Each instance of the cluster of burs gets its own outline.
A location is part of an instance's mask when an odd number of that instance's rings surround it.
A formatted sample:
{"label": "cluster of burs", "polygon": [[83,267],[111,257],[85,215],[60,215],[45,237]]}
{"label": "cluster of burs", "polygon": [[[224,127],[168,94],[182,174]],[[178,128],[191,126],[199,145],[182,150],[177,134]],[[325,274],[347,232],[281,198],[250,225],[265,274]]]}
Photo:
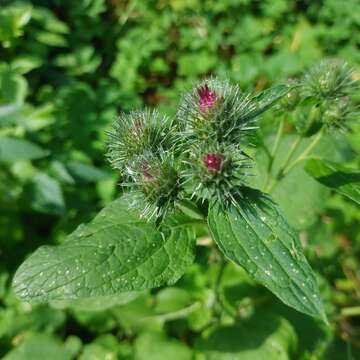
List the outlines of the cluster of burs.
{"label": "cluster of burs", "polygon": [[242,92],[238,86],[215,78],[206,79],[196,84],[192,90],[182,96],[180,102],[176,117],[172,118],[162,115],[156,110],[139,110],[121,114],[116,120],[109,138],[107,156],[113,167],[121,171],[122,185],[134,192],[134,204],[146,218],[162,218],[182,200],[191,199],[203,203],[216,202],[225,207],[242,199],[242,189],[251,173],[252,161],[248,150],[256,146],[257,120],[259,115],[271,107],[275,106],[275,114],[286,113],[292,114],[295,129],[303,136],[311,136],[319,131],[348,129],[350,121],[355,118],[357,112],[353,102],[352,95],[356,89],[355,74],[346,63],[336,60],[326,60],[315,66],[299,79],[290,81],[285,85],[276,86],[256,95]]}

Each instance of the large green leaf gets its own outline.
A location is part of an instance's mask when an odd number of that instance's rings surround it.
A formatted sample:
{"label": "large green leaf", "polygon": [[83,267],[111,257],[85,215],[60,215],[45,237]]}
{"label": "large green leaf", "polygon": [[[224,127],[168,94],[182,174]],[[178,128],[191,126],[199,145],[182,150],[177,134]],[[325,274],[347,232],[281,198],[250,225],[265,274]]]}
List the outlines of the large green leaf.
{"label": "large green leaf", "polygon": [[360,171],[355,171],[333,162],[319,159],[311,159],[306,162],[305,168],[306,172],[322,184],[334,190],[360,204]]}
{"label": "large green leaf", "polygon": [[259,191],[247,188],[242,190],[246,193],[246,199],[240,199],[238,206],[231,205],[226,211],[217,206],[210,207],[208,221],[213,238],[227,257],[243,267],[254,279],[265,286],[286,304],[301,312],[326,320],[314,274],[303,253],[297,233],[290,227],[278,207],[270,198]]}
{"label": "large green leaf", "polygon": [[132,198],[128,196],[116,200],[101,211],[90,224],[80,226],[68,237],[67,241],[59,246],[44,246],[40,248],[25,261],[16,272],[13,284],[16,294],[23,300],[38,300],[42,301],[87,298],[113,295],[119,293],[146,289],[176,282],[194,258],[195,237],[193,229],[189,224],[190,218],[182,214],[175,215],[168,219],[162,227],[161,231],[151,223],[140,219],[137,212],[128,210]]}

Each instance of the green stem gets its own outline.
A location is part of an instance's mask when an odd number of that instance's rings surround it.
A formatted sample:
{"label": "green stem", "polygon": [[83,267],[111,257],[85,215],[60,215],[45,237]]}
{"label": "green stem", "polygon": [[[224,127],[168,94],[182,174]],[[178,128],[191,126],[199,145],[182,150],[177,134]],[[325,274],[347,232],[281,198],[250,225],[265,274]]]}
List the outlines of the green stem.
{"label": "green stem", "polygon": [[354,307],[350,307],[341,309],[341,315],[345,317],[360,316],[360,306],[356,306]]}
{"label": "green stem", "polygon": [[275,177],[275,179],[272,184],[269,185],[264,191],[270,193],[271,191],[279,181],[283,178],[284,174],[283,175],[284,170],[288,165],[293,155],[300,145],[302,140],[302,136],[298,136],[292,144],[287,156],[279,170]]}
{"label": "green stem", "polygon": [[269,161],[267,169],[266,178],[264,184],[264,189],[266,189],[268,185],[275,157],[279,148],[280,140],[283,134],[283,132],[285,121],[285,117],[283,117],[280,122],[277,132],[274,144],[270,154],[268,154],[269,156]]}
{"label": "green stem", "polygon": [[283,117],[280,122],[276,136],[273,148],[271,152],[272,158],[275,158],[275,156],[278,150],[280,142],[280,140],[283,134],[283,132],[285,121],[285,117]]}
{"label": "green stem", "polygon": [[289,172],[300,162],[306,159],[308,154],[314,149],[321,139],[323,134],[323,130],[322,128],[316,136],[315,136],[313,140],[303,152],[294,162],[289,165],[284,169],[283,174],[285,175]]}
{"label": "green stem", "polygon": [[280,169],[276,177],[274,182],[266,189],[269,193],[277,185],[282,178],[286,175],[299,163],[307,158],[307,157],[320,141],[323,135],[324,131],[325,130],[321,129],[311,142],[297,158],[291,164],[290,162],[293,155],[296,150],[299,146],[303,137],[299,137],[294,141],[287,157]]}
{"label": "green stem", "polygon": [[221,260],[220,265],[215,282],[214,287],[214,292],[215,296],[214,303],[214,313],[216,314],[217,318],[220,318],[221,314],[221,310],[222,310],[230,316],[233,317],[237,314],[233,311],[234,310],[228,308],[227,304],[225,304],[222,300],[220,289],[222,279],[226,265],[226,261],[222,255],[221,256]]}
{"label": "green stem", "polygon": [[215,281],[215,283],[214,290],[216,298],[220,297],[219,296],[219,291],[223,274],[225,269],[226,263],[224,258],[221,259],[219,270]]}

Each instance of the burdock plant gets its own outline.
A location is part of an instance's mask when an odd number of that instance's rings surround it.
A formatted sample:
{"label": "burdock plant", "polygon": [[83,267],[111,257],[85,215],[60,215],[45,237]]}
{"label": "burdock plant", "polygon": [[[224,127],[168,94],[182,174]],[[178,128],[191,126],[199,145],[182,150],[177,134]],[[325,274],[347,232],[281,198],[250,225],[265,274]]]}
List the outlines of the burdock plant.
{"label": "burdock plant", "polygon": [[[285,216],[270,196],[271,191],[294,166],[307,159],[325,131],[349,130],[349,121],[355,118],[356,110],[352,103],[352,95],[356,87],[352,72],[346,64],[336,61],[326,61],[310,70],[301,79],[270,88],[259,94],[244,93],[237,85],[214,78],[206,79],[198,83],[181,98],[176,118],[170,119],[153,110],[140,110],[120,115],[109,134],[107,157],[114,168],[121,173],[122,196],[103,209],[90,224],[79,226],[64,243],[56,247],[41,247],[20,266],[13,281],[16,294],[24,300],[80,302],[84,299],[118,297],[142,290],[175,283],[195,259],[197,234],[207,232],[224,257],[243,267],[254,280],[264,285],[286,304],[306,314],[326,320],[315,276],[304,255],[297,233],[288,223]],[[272,148],[266,151],[269,158],[265,184],[261,189],[253,187],[255,153],[258,148],[265,146],[266,141],[259,141],[259,115],[274,106],[278,109],[271,117],[272,124],[276,123],[274,116],[280,117],[279,126]],[[293,126],[299,133],[280,167],[274,173],[273,164],[286,126]],[[306,137],[312,138],[303,152],[294,159],[297,149]]]}

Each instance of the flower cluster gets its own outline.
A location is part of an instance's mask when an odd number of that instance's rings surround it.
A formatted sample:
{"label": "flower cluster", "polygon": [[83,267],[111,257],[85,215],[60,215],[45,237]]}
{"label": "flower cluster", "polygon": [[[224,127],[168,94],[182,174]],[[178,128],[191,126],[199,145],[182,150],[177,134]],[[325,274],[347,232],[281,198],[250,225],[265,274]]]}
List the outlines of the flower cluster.
{"label": "flower cluster", "polygon": [[114,168],[118,169],[122,172],[124,186],[129,186],[138,194],[135,206],[141,208],[143,215],[149,218],[161,218],[171,211],[180,199],[193,198],[199,201],[217,202],[222,206],[226,206],[241,196],[241,191],[251,168],[252,159],[247,154],[253,136],[257,129],[256,118],[290,91],[287,86],[274,87],[256,96],[244,93],[235,85],[213,78],[201,82],[182,97],[176,119],[171,120],[161,115],[156,111],[134,111],[128,114],[122,114],[115,122],[113,131],[109,135],[108,158]]}

